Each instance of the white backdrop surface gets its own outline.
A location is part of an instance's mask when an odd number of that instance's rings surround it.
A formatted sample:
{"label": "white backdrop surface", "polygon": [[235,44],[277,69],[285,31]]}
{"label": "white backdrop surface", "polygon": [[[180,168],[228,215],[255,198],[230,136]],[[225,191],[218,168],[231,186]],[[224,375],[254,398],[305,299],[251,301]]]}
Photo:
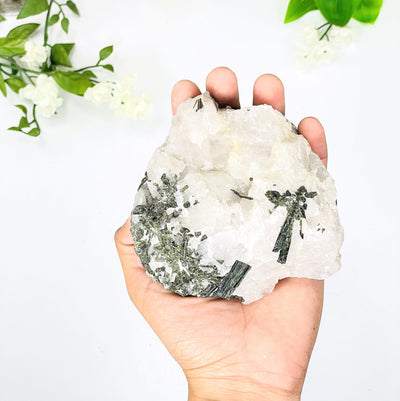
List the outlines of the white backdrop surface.
{"label": "white backdrop surface", "polygon": [[[155,109],[146,121],[140,123],[117,117],[105,107],[97,107],[82,99],[65,94],[65,104],[54,118],[41,120],[44,133],[36,139],[6,130],[18,121],[17,97],[0,98],[0,401],[84,401],[183,400],[187,397],[186,381],[178,366],[129,300],[113,241],[114,232],[128,217],[136,189],[151,154],[167,134],[170,122],[170,90],[175,82],[184,78],[194,80],[204,91],[206,74],[213,68],[222,65],[232,68],[238,76],[242,105],[250,105],[253,81],[264,72],[276,73],[286,85],[287,117],[297,124],[306,115],[316,115],[325,126],[329,148],[329,169],[337,183],[340,214],[345,230],[342,271],[327,281],[324,311],[319,335],[311,361],[303,395],[304,401],[393,401],[399,399],[400,315],[399,209],[400,187],[399,137],[400,3],[386,0],[375,27],[351,22],[356,37],[333,64],[305,72],[295,67],[294,46],[306,21],[317,23],[323,20],[315,13],[289,25],[282,24],[288,1],[257,0],[251,1],[136,0],[129,1],[77,0],[82,18],[71,18],[70,40],[77,43],[72,58],[75,66],[85,66],[97,61],[97,50],[112,43],[116,49],[110,59],[119,75],[131,71],[138,73],[138,89],[152,94]],[[4,21],[0,26],[0,36],[4,36],[12,23]],[[56,39],[66,40],[61,32]]]}

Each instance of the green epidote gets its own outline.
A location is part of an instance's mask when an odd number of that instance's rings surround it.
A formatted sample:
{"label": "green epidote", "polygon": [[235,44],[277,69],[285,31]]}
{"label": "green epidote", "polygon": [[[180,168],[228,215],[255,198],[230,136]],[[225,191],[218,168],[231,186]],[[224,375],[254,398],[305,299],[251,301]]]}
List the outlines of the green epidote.
{"label": "green epidote", "polygon": [[[150,181],[146,173],[137,190],[144,192],[145,203],[136,206],[132,212],[132,220],[131,231],[134,241],[135,250],[149,275],[157,282],[161,284],[166,288],[182,296],[196,295],[206,297],[210,296],[230,299],[235,298],[232,294],[252,266],[237,260],[225,276],[220,276],[215,264],[203,264],[201,252],[198,245],[195,249],[189,243],[191,238],[195,237],[200,239],[200,244],[207,239],[207,235],[199,231],[195,232],[181,225],[179,218],[183,210],[178,205],[175,194],[179,192],[184,194],[188,189],[188,185],[178,189],[178,179],[176,175],[170,176],[163,174],[158,182]],[[197,206],[198,201],[190,202],[186,199],[183,204],[183,208],[189,209]],[[152,261],[160,262],[158,267],[152,268]],[[216,260],[216,264],[221,262]]]}

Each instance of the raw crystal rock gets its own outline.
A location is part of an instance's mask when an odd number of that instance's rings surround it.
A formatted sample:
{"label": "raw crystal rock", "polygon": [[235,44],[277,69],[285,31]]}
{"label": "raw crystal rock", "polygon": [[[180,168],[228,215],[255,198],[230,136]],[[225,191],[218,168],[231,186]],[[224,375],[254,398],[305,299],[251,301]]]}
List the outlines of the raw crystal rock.
{"label": "raw crystal rock", "polygon": [[23,6],[25,2],[25,0],[0,0],[0,13],[13,14],[14,14],[20,11],[20,10]]}
{"label": "raw crystal rock", "polygon": [[335,184],[317,155],[312,152],[308,143],[282,114],[266,104],[235,110],[229,108],[221,109],[207,92],[183,103],[173,118],[170,133],[164,144],[155,151],[135,198],[131,228],[135,249],[148,275],[168,289],[182,296],[190,295],[240,299],[243,303],[250,303],[271,292],[278,281],[286,277],[304,277],[314,279],[325,279],[340,268],[340,248],[343,241],[343,231],[338,218]]}

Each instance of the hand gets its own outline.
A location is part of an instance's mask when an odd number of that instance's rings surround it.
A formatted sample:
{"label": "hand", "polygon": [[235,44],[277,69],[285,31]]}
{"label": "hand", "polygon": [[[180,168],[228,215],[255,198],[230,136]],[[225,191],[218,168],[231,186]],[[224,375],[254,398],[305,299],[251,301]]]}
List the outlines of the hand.
{"label": "hand", "polygon": [[[230,300],[189,297],[184,298],[169,292],[147,276],[135,252],[130,231],[130,218],[116,233],[115,239],[129,294],[133,302],[182,368],[188,380],[190,401],[211,400],[222,401],[299,400],[310,357],[318,331],[323,301],[323,281],[295,278],[288,278],[280,281],[272,293],[253,303],[246,305],[237,300]],[[206,88],[221,106],[240,107],[236,75],[228,68],[216,68],[207,77]],[[253,105],[268,104],[284,114],[285,106],[283,85],[277,77],[266,74],[259,77],[254,83]],[[327,161],[327,150],[324,131],[317,119],[309,117],[301,121],[298,128],[325,165]],[[179,81],[172,90],[172,113],[176,113],[179,104],[188,98],[200,94],[199,88],[190,81]]]}

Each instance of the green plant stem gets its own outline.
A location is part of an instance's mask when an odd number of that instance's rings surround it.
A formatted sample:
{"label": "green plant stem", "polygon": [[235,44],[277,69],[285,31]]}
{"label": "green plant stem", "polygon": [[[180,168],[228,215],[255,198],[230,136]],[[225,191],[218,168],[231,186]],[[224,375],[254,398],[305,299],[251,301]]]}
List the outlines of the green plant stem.
{"label": "green plant stem", "polygon": [[49,22],[52,5],[55,4],[59,7],[59,13],[60,15],[60,12],[65,19],[65,14],[62,8],[64,6],[66,6],[66,2],[65,4],[61,4],[55,0],[50,0],[46,16],[44,32],[44,42],[43,46],[48,46],[48,31],[49,25],[48,27]]}
{"label": "green plant stem", "polygon": [[34,104],[32,112],[33,116],[33,121],[31,123],[35,122],[36,126],[39,131],[40,134],[41,131],[38,121],[36,117],[36,109],[37,105],[35,104]]}
{"label": "green plant stem", "polygon": [[14,74],[12,72],[8,72],[3,69],[7,68],[11,70],[17,70],[19,73],[20,78],[23,80],[23,75],[25,75],[31,84],[34,84],[32,77],[27,73],[29,72],[38,75],[38,72],[34,70],[26,69],[22,67],[21,67],[11,58],[7,59],[8,60],[10,64],[8,64],[0,63],[0,68],[3,73],[12,78]]}
{"label": "green plant stem", "polygon": [[328,23],[330,22],[327,22],[323,24],[317,28],[316,29],[318,30],[330,24]]}
{"label": "green plant stem", "polygon": [[44,42],[43,46],[47,46],[48,44],[48,31],[49,25],[48,27],[49,22],[52,5],[55,4],[59,7],[59,13],[60,15],[60,12],[65,19],[65,14],[62,8],[62,7],[66,5],[66,2],[65,4],[61,4],[55,0],[50,0],[46,16],[44,32]]}
{"label": "green plant stem", "polygon": [[332,28],[333,24],[329,24],[329,26],[328,27],[320,38],[319,40],[321,41],[325,36],[326,36],[326,37],[329,42],[329,38],[328,33],[331,28]]}
{"label": "green plant stem", "polygon": [[34,84],[34,83],[32,79],[28,74],[28,73],[24,71],[22,72],[21,73],[21,79],[22,77],[22,73],[26,74],[25,75],[33,86]]}
{"label": "green plant stem", "polygon": [[44,41],[43,46],[47,46],[48,40],[48,27],[50,16],[51,9],[53,4],[54,0],[50,0],[50,1],[47,12],[46,17],[44,31]]}
{"label": "green plant stem", "polygon": [[[9,64],[1,63],[0,61],[0,67],[3,67],[11,69],[15,69],[19,71],[20,72],[26,73],[29,72],[37,75],[41,72],[33,70],[24,68],[19,66],[14,60],[10,59],[7,60],[11,63],[11,65]],[[6,74],[9,75],[9,73]]]}
{"label": "green plant stem", "polygon": [[73,71],[76,72],[81,72],[89,69],[102,67],[102,65],[96,64],[97,65],[91,65],[93,66],[84,67]]}
{"label": "green plant stem", "polygon": [[65,3],[61,4],[55,0],[54,1],[54,2],[59,8],[59,14],[61,13],[64,18],[66,17],[64,12],[62,8],[63,6],[67,6],[67,4]]}
{"label": "green plant stem", "polygon": [[5,74],[10,77],[12,77],[12,73],[11,72],[7,72],[6,70],[1,67],[2,65],[1,63],[0,66],[0,71],[4,74]]}

